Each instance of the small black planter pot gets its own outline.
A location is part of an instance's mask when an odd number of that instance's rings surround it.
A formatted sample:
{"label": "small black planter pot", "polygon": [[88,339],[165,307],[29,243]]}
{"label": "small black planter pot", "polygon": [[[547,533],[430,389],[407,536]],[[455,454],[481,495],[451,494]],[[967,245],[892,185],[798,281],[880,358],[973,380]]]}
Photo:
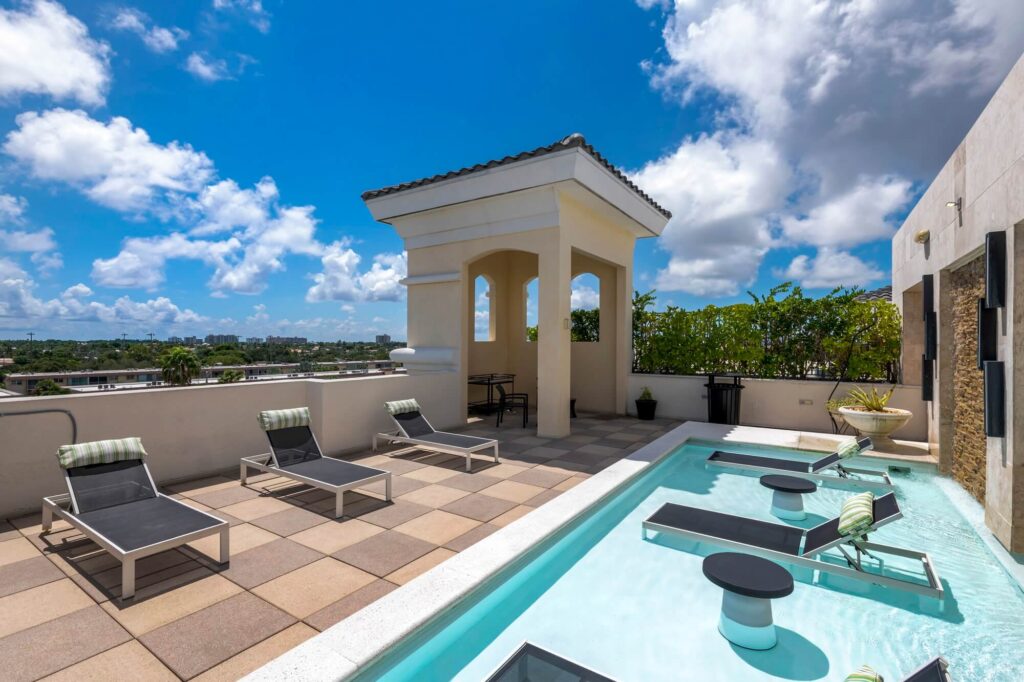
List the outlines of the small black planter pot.
{"label": "small black planter pot", "polygon": [[655,419],[656,408],[658,400],[644,400],[638,399],[635,401],[638,419],[645,420],[651,420]]}

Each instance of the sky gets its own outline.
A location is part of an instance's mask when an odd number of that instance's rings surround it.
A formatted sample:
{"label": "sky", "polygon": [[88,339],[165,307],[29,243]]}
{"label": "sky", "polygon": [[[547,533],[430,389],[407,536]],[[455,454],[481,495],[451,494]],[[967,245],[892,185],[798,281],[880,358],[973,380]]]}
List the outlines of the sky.
{"label": "sky", "polygon": [[[381,332],[405,338],[405,258],[401,241],[390,227],[373,221],[359,193],[552,143],[577,131],[674,215],[661,237],[637,244],[635,288],[657,291],[659,307],[734,303],[789,279],[818,295],[837,285],[873,288],[890,282],[890,237],[1024,50],[1024,3],[1008,0],[658,0],[349,3],[266,0],[143,2],[0,0],[0,337],[105,338],[230,333],[242,336],[297,335],[319,340],[366,340]],[[575,283],[574,305],[595,306],[595,282]]]}

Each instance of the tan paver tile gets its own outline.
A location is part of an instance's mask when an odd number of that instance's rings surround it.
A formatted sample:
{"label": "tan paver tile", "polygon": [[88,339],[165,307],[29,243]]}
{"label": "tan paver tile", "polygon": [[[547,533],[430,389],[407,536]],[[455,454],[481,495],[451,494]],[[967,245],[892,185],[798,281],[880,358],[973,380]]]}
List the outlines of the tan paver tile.
{"label": "tan paver tile", "polygon": [[171,590],[163,592],[156,596],[126,606],[113,602],[105,602],[100,606],[136,637],[161,627],[226,599],[241,592],[241,588],[220,575],[211,575]]}
{"label": "tan paver tile", "polygon": [[241,593],[143,635],[139,640],[160,658],[175,674],[187,679],[207,670],[295,623],[294,618],[250,593]]}
{"label": "tan paver tile", "polygon": [[328,628],[395,589],[396,585],[382,579],[378,579],[369,584],[311,615],[305,619],[308,624],[321,631]]}
{"label": "tan paver tile", "polygon": [[[426,486],[427,482],[403,475],[392,475],[392,493],[393,497],[397,497]],[[359,488],[359,492],[366,492],[371,493],[383,499],[385,493],[385,481],[378,481],[371,484]]]}
{"label": "tan paver tile", "polygon": [[522,503],[526,506],[537,508],[562,494],[562,491],[553,489],[549,489]]}
{"label": "tan paver tile", "polygon": [[259,497],[260,493],[236,482],[235,486],[226,487],[192,496],[191,499],[211,508],[218,508],[227,506]]}
{"label": "tan paver tile", "polygon": [[500,465],[490,467],[483,472],[484,475],[495,478],[506,479],[527,470],[532,467],[502,462]]}
{"label": "tan paver tile", "polygon": [[99,607],[94,605],[21,631],[0,639],[0,659],[3,663],[3,677],[6,682],[17,682],[34,680],[67,667],[131,640],[131,636]]}
{"label": "tan paver tile", "polygon": [[444,481],[444,486],[463,490],[472,493],[482,490],[498,482],[502,479],[482,473],[474,474],[462,472],[451,478]]}
{"label": "tan paver tile", "polygon": [[479,525],[479,521],[455,514],[439,510],[435,510],[398,526],[394,530],[437,545],[441,545]]}
{"label": "tan paver tile", "polygon": [[375,576],[330,557],[325,558],[284,575],[253,589],[253,593],[298,618],[304,618],[374,581]]}
{"label": "tan paver tile", "polygon": [[387,580],[396,584],[403,585],[441,563],[450,557],[455,555],[456,552],[439,547],[426,555],[409,563],[387,576]]}
{"label": "tan paver tile", "polygon": [[206,478],[174,484],[166,487],[168,491],[182,495],[186,497],[192,497],[216,491],[239,486],[239,481],[222,476],[214,476]]}
{"label": "tan paver tile", "polygon": [[392,472],[394,474],[405,474],[423,467],[427,465],[420,462],[407,458],[399,457],[387,457],[386,461],[373,466],[380,469]]}
{"label": "tan paver tile", "polygon": [[498,530],[499,527],[489,523],[484,523],[464,534],[446,543],[444,546],[456,552],[460,552]]}
{"label": "tan paver tile", "polygon": [[389,530],[338,551],[332,555],[336,558],[369,573],[383,577],[434,549],[436,545],[393,530]]}
{"label": "tan paver tile", "polygon": [[220,574],[248,590],[323,557],[320,553],[287,539],[281,538],[232,556],[231,566]]}
{"label": "tan paver tile", "polygon": [[550,469],[542,465],[516,475],[507,480],[546,488],[550,488],[564,480],[570,477],[571,474],[563,470]]}
{"label": "tan paver tile", "polygon": [[533,511],[533,508],[525,505],[521,505],[492,520],[490,523],[498,526],[503,527],[522,517],[531,511]]}
{"label": "tan paver tile", "polygon": [[343,548],[361,541],[384,531],[382,527],[356,519],[343,519],[345,520],[325,523],[292,535],[289,539],[325,554],[332,554]]}
{"label": "tan paver tile", "polygon": [[552,489],[564,492],[584,481],[587,477],[576,475],[571,477],[554,486]]}
{"label": "tan paver tile", "polygon": [[140,680],[159,682],[175,682],[179,679],[138,641],[132,640],[64,669],[50,677],[46,678],[47,682],[133,682]]}
{"label": "tan paver tile", "polygon": [[294,508],[294,505],[272,497],[259,497],[224,507],[220,510],[244,521],[250,521],[264,516]]}
{"label": "tan paver tile", "polygon": [[0,543],[0,566],[18,562],[35,557],[41,556],[40,551],[28,540],[23,537],[18,537]]}
{"label": "tan paver tile", "polygon": [[0,598],[0,638],[1,638],[96,604],[69,579],[62,579],[57,581],[42,585]]}
{"label": "tan paver tile", "polygon": [[506,480],[486,489],[481,493],[489,496],[520,503],[532,498],[546,489],[535,485]]}
{"label": "tan paver tile", "polygon": [[19,530],[5,520],[0,520],[0,542],[23,537]]}
{"label": "tan paver tile", "polygon": [[445,468],[433,466],[428,466],[403,474],[402,477],[422,481],[426,483],[437,483],[446,479],[456,476],[458,472]]}
{"label": "tan paver tile", "polygon": [[[23,536],[31,538],[35,537],[42,533],[41,516],[40,512],[34,513],[8,520],[11,525],[15,526]],[[51,531],[53,533],[57,533],[65,531],[70,531],[73,527],[65,520],[55,518]]]}
{"label": "tan paver tile", "polygon": [[473,493],[445,506],[441,510],[483,522],[488,521],[513,508],[517,503],[483,494]]}
{"label": "tan paver tile", "polygon": [[0,566],[0,597],[2,597],[65,578],[64,573],[55,566],[48,558],[40,555],[34,557]]}
{"label": "tan paver tile", "polygon": [[[251,524],[246,523],[230,527],[229,536],[230,553],[233,556],[267,543],[279,539],[275,534]],[[206,537],[188,544],[192,548],[215,560],[219,559],[220,534]]]}
{"label": "tan paver tile", "polygon": [[439,508],[469,494],[465,491],[447,487],[442,484],[433,484],[402,496],[400,499],[404,501],[422,505],[433,508]]}
{"label": "tan paver tile", "polygon": [[346,513],[357,517],[361,520],[385,528],[391,528],[430,511],[431,507],[396,498],[390,505],[382,502],[376,502],[372,510],[365,511],[358,509],[356,504],[346,509]]}
{"label": "tan paver tile", "polygon": [[193,682],[234,682],[277,657],[285,653],[318,632],[304,623],[297,623],[251,647],[198,676],[193,678]]}
{"label": "tan paver tile", "polygon": [[[296,506],[291,508],[265,516],[254,519],[251,523],[282,537],[286,537],[309,528],[328,522],[327,518],[311,511]],[[331,506],[333,510],[333,499]]]}
{"label": "tan paver tile", "polygon": [[232,526],[238,525],[244,522],[243,520],[227,513],[222,509],[215,509],[207,506],[191,498],[183,497],[180,501],[187,506],[197,509],[227,522]]}

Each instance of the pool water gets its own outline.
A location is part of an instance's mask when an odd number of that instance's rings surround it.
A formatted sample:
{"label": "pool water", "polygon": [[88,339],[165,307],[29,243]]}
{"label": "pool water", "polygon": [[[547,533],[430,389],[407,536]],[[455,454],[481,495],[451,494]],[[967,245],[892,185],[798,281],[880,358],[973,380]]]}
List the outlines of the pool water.
{"label": "pool water", "polygon": [[[757,475],[704,467],[707,456],[721,445],[688,442],[600,506],[509,568],[443,617],[412,636],[359,676],[360,680],[484,680],[526,640],[622,682],[666,680],[838,680],[867,662],[890,680],[899,680],[937,654],[948,658],[954,680],[1024,681],[1024,595],[946,493],[948,483],[922,469],[892,476],[904,517],[871,534],[871,541],[929,552],[947,591],[944,601],[846,579],[793,570],[796,582],[793,594],[772,604],[780,642],[769,651],[752,651],[731,645],[716,631],[723,592],[705,579],[700,568],[704,555],[722,550],[660,535],[642,540],[641,522],[666,501],[779,522],[769,514],[771,491],[758,485]],[[805,498],[808,520],[795,524],[808,528],[836,515],[843,499],[854,491],[823,487]],[[728,450],[758,454],[767,448],[729,444]],[[770,454],[812,460],[802,452],[774,450]],[[856,466],[873,466],[864,458]]]}

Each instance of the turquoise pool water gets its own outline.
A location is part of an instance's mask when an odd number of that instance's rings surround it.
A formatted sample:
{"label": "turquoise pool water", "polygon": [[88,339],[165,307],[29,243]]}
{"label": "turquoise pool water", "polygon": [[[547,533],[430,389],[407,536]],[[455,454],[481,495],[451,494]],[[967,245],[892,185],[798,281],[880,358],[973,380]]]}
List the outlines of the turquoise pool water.
{"label": "turquoise pool water", "polygon": [[[702,557],[717,550],[664,537],[643,541],[640,522],[668,500],[777,522],[769,513],[770,491],[760,486],[756,476],[706,468],[703,461],[715,448],[714,444],[687,444],[627,486],[621,492],[475,592],[458,607],[410,638],[360,675],[359,680],[483,680],[526,640],[623,682],[665,680],[838,680],[863,663],[870,663],[889,680],[898,680],[936,654],[947,657],[955,680],[1024,681],[1024,596],[964,516],[954,507],[934,475],[920,470],[893,476],[904,517],[872,534],[872,541],[930,552],[948,593],[944,601],[831,577],[816,583],[798,572],[794,594],[773,603],[780,644],[760,653],[732,646],[716,631],[722,593],[702,576]],[[835,515],[848,490],[823,487],[805,499],[809,527]],[[731,451],[758,453],[766,448],[728,444]],[[796,458],[810,459],[798,452],[777,451]]]}

